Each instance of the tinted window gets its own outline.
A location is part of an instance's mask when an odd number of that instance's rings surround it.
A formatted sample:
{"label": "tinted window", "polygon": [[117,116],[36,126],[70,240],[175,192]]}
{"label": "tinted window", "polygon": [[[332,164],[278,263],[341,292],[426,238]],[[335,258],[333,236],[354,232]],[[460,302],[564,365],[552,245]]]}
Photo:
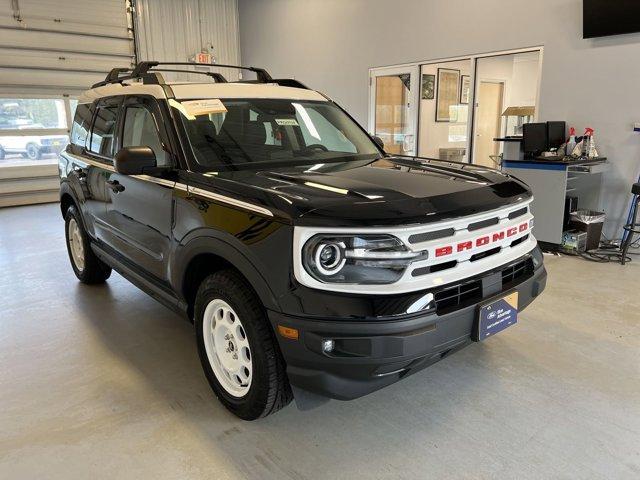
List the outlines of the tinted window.
{"label": "tinted window", "polygon": [[117,116],[118,106],[99,106],[96,114],[92,132],[90,150],[101,155],[109,157],[113,155],[112,151],[115,135],[115,129]]}
{"label": "tinted window", "polygon": [[71,132],[71,143],[81,147],[85,147],[86,141],[88,134],[92,117],[93,109],[91,108],[92,104],[79,104],[76,109]]}
{"label": "tinted window", "polygon": [[136,106],[134,107],[128,107],[126,111],[122,144],[123,147],[136,146],[148,146],[154,151],[158,166],[164,166],[167,164],[166,153],[163,148],[152,114],[146,108]]}

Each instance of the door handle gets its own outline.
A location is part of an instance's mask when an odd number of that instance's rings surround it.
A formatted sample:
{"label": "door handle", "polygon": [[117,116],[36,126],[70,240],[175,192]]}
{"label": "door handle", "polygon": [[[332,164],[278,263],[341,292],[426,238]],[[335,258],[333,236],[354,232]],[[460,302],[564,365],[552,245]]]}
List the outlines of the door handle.
{"label": "door handle", "polygon": [[116,193],[119,193],[125,190],[125,187],[122,185],[116,180],[108,180],[110,181],[106,181],[106,183],[111,190]]}

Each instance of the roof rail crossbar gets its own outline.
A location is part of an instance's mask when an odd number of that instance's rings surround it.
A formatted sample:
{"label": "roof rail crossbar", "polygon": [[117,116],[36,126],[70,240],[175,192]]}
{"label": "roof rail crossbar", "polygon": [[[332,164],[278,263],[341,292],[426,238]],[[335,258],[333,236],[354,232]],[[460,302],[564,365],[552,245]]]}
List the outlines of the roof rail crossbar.
{"label": "roof rail crossbar", "polygon": [[107,76],[105,80],[107,82],[117,81],[121,73],[131,72],[133,70],[130,68],[124,67],[126,68],[115,68],[111,69]]}
{"label": "roof rail crossbar", "polygon": [[228,83],[227,79],[220,73],[199,71],[176,69],[153,68],[152,72],[165,72],[180,73],[197,74],[206,75],[214,79],[216,83]]}
{"label": "roof rail crossbar", "polygon": [[293,79],[273,79],[273,83],[275,83],[281,86],[291,87],[305,89],[309,90],[309,87],[297,80]]}
{"label": "roof rail crossbar", "polygon": [[243,83],[274,83],[283,86],[306,89],[310,88],[295,79],[273,79],[269,73],[264,69],[256,67],[247,67],[224,64],[214,64],[191,62],[173,62],[141,61],[133,69],[127,68],[113,68],[108,74],[104,81],[94,84],[92,88],[103,86],[113,83],[121,83],[126,80],[134,80],[139,79],[148,84],[163,84],[164,80],[160,74],[154,72],[167,72],[197,74],[206,75],[212,78],[217,83],[228,83],[227,79],[220,73],[205,71],[200,71],[183,69],[161,68],[156,67],[169,66],[199,66],[229,68],[251,71],[256,73],[257,79],[240,81]]}
{"label": "roof rail crossbar", "polygon": [[255,73],[260,83],[272,83],[272,78],[270,75],[265,69],[256,67],[248,67],[224,64],[215,64],[191,62],[168,62],[148,61],[138,62],[138,64],[132,72],[132,76],[139,76],[152,68],[165,65],[204,66],[209,67],[230,68],[251,71]]}

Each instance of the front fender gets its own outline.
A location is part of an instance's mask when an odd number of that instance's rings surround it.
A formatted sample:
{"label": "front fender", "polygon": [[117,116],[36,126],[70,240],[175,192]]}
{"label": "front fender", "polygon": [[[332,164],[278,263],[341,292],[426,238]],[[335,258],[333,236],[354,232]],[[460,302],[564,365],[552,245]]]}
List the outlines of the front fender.
{"label": "front fender", "polygon": [[266,309],[281,311],[276,296],[270,287],[266,270],[258,256],[249,248],[230,234],[216,230],[203,228],[191,233],[181,241],[175,250],[171,275],[172,282],[177,292],[183,292],[186,271],[192,260],[200,254],[213,254],[223,259],[235,267],[247,280],[256,292]]}

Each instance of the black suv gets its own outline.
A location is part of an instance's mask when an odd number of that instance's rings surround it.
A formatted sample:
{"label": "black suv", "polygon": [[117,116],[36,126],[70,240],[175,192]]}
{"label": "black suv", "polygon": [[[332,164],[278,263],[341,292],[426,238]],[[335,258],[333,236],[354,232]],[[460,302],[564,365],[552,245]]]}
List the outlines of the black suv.
{"label": "black suv", "polygon": [[389,156],[347,113],[325,96],[291,79],[273,80],[265,70],[253,68],[256,81],[228,82],[219,74],[207,73],[216,83],[165,83],[158,62],[142,62],[132,71],[114,70],[79,99],[69,145],[60,157],[61,204],[71,265],[77,277],[84,283],[103,283],[114,269],[137,286],[194,323],[200,357],[209,383],[221,402],[241,419],[254,419],[277,411],[293,399],[304,408],[328,398],[352,399],[384,387],[435,362],[475,340],[481,340],[516,322],[518,313],[543,291],[547,279],[540,251],[532,234],[531,192],[521,181],[492,169],[430,159]]}

